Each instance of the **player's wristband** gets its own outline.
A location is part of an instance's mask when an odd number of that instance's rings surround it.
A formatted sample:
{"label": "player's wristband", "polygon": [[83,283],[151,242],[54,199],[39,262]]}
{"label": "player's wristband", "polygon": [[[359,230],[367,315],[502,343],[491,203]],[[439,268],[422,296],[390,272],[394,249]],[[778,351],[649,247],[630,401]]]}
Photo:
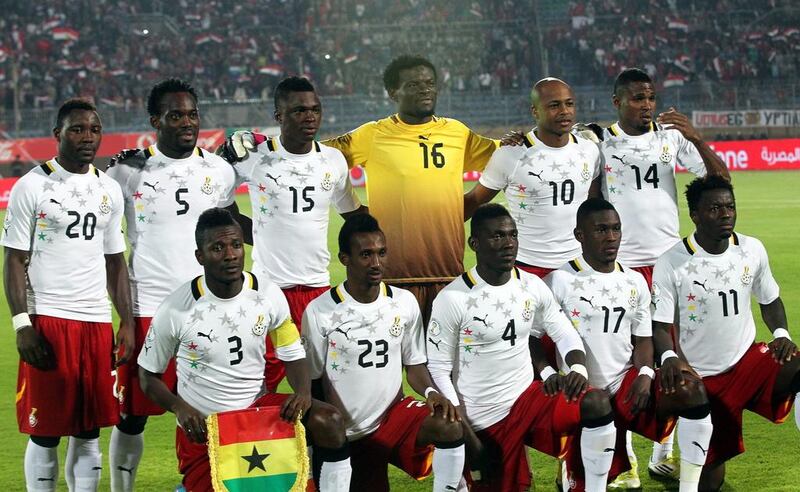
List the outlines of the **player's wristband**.
{"label": "player's wristband", "polygon": [[541,372],[540,375],[543,382],[548,380],[553,375],[557,374],[557,371],[550,366],[546,366]]}
{"label": "player's wristband", "polygon": [[648,377],[652,380],[653,378],[654,380],[655,372],[652,367],[646,366],[642,366],[641,368],[640,366],[638,373],[640,376],[643,375]]}
{"label": "player's wristband", "polygon": [[670,358],[676,358],[678,357],[677,353],[672,350],[667,350],[662,353],[661,360],[661,365],[663,366],[666,360]]}
{"label": "player's wristband", "polygon": [[777,328],[772,332],[773,336],[773,339],[782,338],[786,338],[790,340],[792,340],[790,335],[787,329],[783,328]]}
{"label": "player's wristband", "polygon": [[588,379],[588,374],[587,370],[585,366],[581,364],[574,364],[570,366],[570,371],[572,372],[576,372],[580,374],[585,378]]}
{"label": "player's wristband", "polygon": [[424,394],[424,395],[426,399],[428,398],[430,393],[434,392],[438,393],[440,392],[433,387],[429,387],[425,389]]}
{"label": "player's wristband", "polygon": [[25,327],[32,326],[32,323],[28,313],[21,313],[12,317],[12,325],[16,333],[20,330]]}

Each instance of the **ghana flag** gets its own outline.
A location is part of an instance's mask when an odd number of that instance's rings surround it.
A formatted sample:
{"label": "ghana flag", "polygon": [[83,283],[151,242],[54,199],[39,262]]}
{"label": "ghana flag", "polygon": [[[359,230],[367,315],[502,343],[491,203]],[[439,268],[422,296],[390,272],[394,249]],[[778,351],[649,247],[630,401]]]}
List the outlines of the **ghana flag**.
{"label": "ghana flag", "polygon": [[212,482],[215,492],[267,491],[271,492],[304,491],[308,478],[308,460],[304,427],[299,421],[292,425],[280,419],[280,407],[256,407],[247,409],[213,414],[207,418],[208,445]]}

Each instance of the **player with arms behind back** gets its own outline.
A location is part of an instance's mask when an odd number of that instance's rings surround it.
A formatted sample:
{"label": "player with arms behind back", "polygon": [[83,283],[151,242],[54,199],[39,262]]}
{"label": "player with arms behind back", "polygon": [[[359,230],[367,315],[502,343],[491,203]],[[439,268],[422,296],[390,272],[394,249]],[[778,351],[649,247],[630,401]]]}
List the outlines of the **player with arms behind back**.
{"label": "player with arms behind back", "polygon": [[[578,209],[574,233],[583,253],[547,276],[545,281],[584,342],[590,385],[610,393],[618,435],[615,457],[610,474],[610,479],[628,467],[623,430],[632,430],[654,441],[660,441],[672,432],[676,419],[680,421],[678,436],[681,453],[681,491],[696,491],[705,457],[700,449],[707,449],[712,430],[708,401],[699,377],[689,375],[691,369],[684,363],[685,384],[670,393],[663,392],[658,385],[660,374],[653,370],[653,351],[649,288],[641,274],[619,264],[616,259],[622,234],[622,225],[614,206],[600,197],[583,202]],[[583,490],[583,475],[580,463],[580,450],[573,446],[568,463],[570,490]],[[556,373],[554,369],[548,368],[545,381],[545,389],[550,388]]]}
{"label": "player with arms behind back", "polygon": [[[120,401],[122,419],[112,432],[109,453],[112,491],[117,492],[132,492],[144,446],[143,433],[148,415],[161,415],[165,411],[146,397],[140,388],[136,358],[140,352],[152,318],[163,299],[184,282],[202,273],[202,268],[193,257],[194,247],[185,239],[192,236],[198,218],[203,211],[216,206],[225,207],[233,205],[234,173],[230,165],[219,157],[196,146],[200,124],[196,91],[186,82],[176,79],[167,79],[155,85],[150,92],[147,105],[151,126],[156,130],[156,143],[144,150],[124,151],[108,170],[108,175],[120,184],[125,198],[125,212],[128,239],[131,245],[130,272],[136,330],[136,347],[133,359],[118,369],[117,395]],[[164,373],[164,381],[171,388],[175,383],[175,369],[172,361]]]}
{"label": "player with arms behind back", "polygon": [[128,273],[124,258],[125,242],[122,234],[123,198],[119,185],[92,164],[102,137],[102,124],[94,106],[85,100],[73,99],[64,103],[59,109],[53,134],[58,143],[58,156],[31,170],[12,187],[1,243],[5,246],[4,282],[20,357],[16,405],[20,432],[30,435],[24,459],[25,480],[29,490],[54,491],[58,482],[58,446],[61,436],[70,436],[65,465],[66,481],[70,491],[95,491],[99,485],[102,463],[98,440],[100,428],[116,424],[119,419],[118,406],[113,394],[114,337],[108,292],[120,317],[117,346],[124,349],[117,363],[124,364],[133,349],[133,328]]}
{"label": "player with arms behind back", "polygon": [[[736,207],[732,184],[718,175],[693,180],[687,187],[686,194],[691,218],[696,230],[665,253],[656,263],[653,286],[655,354],[661,359],[661,385],[665,392],[673,391],[686,380],[681,367],[685,361],[702,377],[710,403],[714,429],[708,449],[700,485],[701,490],[718,490],[724,481],[725,462],[743,452],[742,415],[745,408],[779,424],[787,417],[800,387],[800,355],[787,330],[787,320],[778,285],[772,275],[766,250],[758,239],[734,232],[736,220]],[[759,302],[763,320],[775,338],[769,343],[755,343],[756,328],[751,310],[751,295]],[[677,337],[670,334],[674,326]]]}
{"label": "player with arms behind back", "polygon": [[[339,258],[346,268],[346,281],[310,303],[304,316],[304,337],[311,367],[311,377],[319,380],[325,400],[336,406],[345,415],[353,470],[351,490],[388,491],[387,464],[391,463],[418,480],[434,473],[433,491],[456,490],[462,477],[465,455],[462,429],[453,404],[436,390],[426,367],[425,339],[419,307],[413,295],[405,290],[389,286],[382,282],[383,264],[388,255],[386,240],[377,222],[372,216],[364,214],[348,218],[339,233]],[[403,395],[403,366],[411,388],[427,397],[425,403]]]}

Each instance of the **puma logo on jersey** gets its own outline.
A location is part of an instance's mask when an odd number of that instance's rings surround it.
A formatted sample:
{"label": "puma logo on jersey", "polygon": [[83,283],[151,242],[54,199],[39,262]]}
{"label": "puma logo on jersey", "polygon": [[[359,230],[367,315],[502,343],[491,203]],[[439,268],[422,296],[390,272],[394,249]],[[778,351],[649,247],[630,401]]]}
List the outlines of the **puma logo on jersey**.
{"label": "puma logo on jersey", "polygon": [[63,207],[63,205],[58,201],[52,198],[48,200],[50,201],[48,202],[59,205],[61,207]]}
{"label": "puma logo on jersey", "polygon": [[211,342],[213,342],[211,335],[213,333],[213,329],[211,329],[208,334],[198,331],[197,334],[198,337],[202,337],[206,338]]}
{"label": "puma logo on jersey", "polygon": [[692,444],[696,446],[702,451],[704,456],[707,454],[707,450],[702,447],[698,442],[694,441],[692,441]]}
{"label": "puma logo on jersey", "polygon": [[428,341],[435,346],[437,350],[440,350],[439,344],[441,343],[441,340],[435,340],[430,337],[429,336]]}
{"label": "puma logo on jersey", "polygon": [[342,334],[347,340],[351,340],[349,336],[349,332],[352,328],[352,327],[345,330],[339,327],[332,329],[332,332],[337,332]]}
{"label": "puma logo on jersey", "polygon": [[531,171],[528,171],[528,175],[537,177],[540,181],[543,181],[543,179],[540,175],[544,172],[542,171],[538,173],[538,174]]}
{"label": "puma logo on jersey", "polygon": [[702,287],[705,292],[708,292],[708,289],[705,284],[707,283],[707,280],[702,283],[701,283],[698,281],[694,280],[693,283],[693,284]]}
{"label": "puma logo on jersey", "polygon": [[281,186],[278,180],[281,176],[282,175],[278,175],[277,177],[272,176],[269,172],[268,174],[267,172],[266,177],[269,179],[273,180],[277,186]]}
{"label": "puma logo on jersey", "polygon": [[593,301],[593,297],[589,299],[586,298],[582,296],[578,298],[580,299],[580,300],[587,303],[592,307],[594,308]]}
{"label": "puma logo on jersey", "polygon": [[151,184],[145,181],[144,180],[143,185],[151,188],[155,192],[157,192],[158,191],[156,187],[159,183],[159,182],[154,183],[156,184]]}
{"label": "puma logo on jersey", "polygon": [[423,135],[419,135],[419,139],[428,141],[429,139],[429,138]]}
{"label": "puma logo on jersey", "polygon": [[117,468],[119,471],[123,471],[128,473],[131,475],[135,468],[136,467],[126,468],[120,465],[118,465]]}
{"label": "puma logo on jersey", "polygon": [[488,328],[488,326],[486,322],[486,320],[488,317],[488,315],[485,315],[483,319],[480,318],[476,316],[473,316],[473,321],[480,321],[484,326]]}
{"label": "puma logo on jersey", "polygon": [[624,159],[626,156],[624,155],[621,157],[612,154],[612,159],[618,160],[623,166],[627,165],[627,164],[624,160]]}

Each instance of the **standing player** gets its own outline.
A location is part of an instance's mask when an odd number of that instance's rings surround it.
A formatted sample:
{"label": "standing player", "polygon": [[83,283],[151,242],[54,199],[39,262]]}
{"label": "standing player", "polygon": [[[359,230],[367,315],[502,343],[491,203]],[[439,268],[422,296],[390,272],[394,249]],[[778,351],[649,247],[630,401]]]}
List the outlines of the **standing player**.
{"label": "standing player", "polygon": [[[517,250],[517,228],[508,211],[498,204],[486,204],[477,209],[472,219],[469,245],[476,253],[477,265],[447,286],[436,298],[427,336],[429,367],[435,383],[452,402],[459,402],[461,415],[468,422],[465,426],[471,457],[480,456],[481,479],[472,490],[519,491],[531,485],[525,445],[559,458],[566,452],[570,437],[582,429],[580,446],[586,471],[586,491],[604,491],[613,455],[616,434],[611,407],[603,391],[587,390],[585,355],[580,339],[543,282],[537,277],[514,267]],[[553,339],[569,366],[570,372],[556,381],[564,393],[553,398],[546,395],[541,381],[535,380],[528,342],[531,336],[540,337],[544,331]]]}
{"label": "standing player", "polygon": [[59,109],[53,134],[58,143],[58,156],[27,173],[13,187],[5,220],[2,243],[5,248],[4,281],[20,358],[16,404],[20,432],[30,435],[24,459],[25,480],[29,490],[55,491],[58,480],[57,447],[61,436],[70,436],[65,467],[66,480],[70,491],[95,491],[99,484],[102,463],[98,440],[100,428],[116,424],[119,418],[117,404],[113,394],[114,340],[107,290],[120,317],[116,348],[124,350],[117,363],[123,364],[132,352],[134,335],[127,267],[124,258],[125,242],[122,233],[123,199],[119,185],[92,164],[102,138],[102,126],[94,105],[82,100],[74,99],[65,102]]}
{"label": "standing player", "polygon": [[[656,108],[656,96],[654,83],[647,73],[637,68],[622,70],[615,80],[612,100],[618,114],[618,121],[602,131],[594,125],[602,141],[600,145],[603,159],[603,195],[615,206],[625,227],[618,258],[621,263],[641,273],[650,286],[652,282],[653,266],[658,258],[679,240],[679,225],[675,168],[678,163],[696,175],[718,175],[729,179],[729,173],[724,163],[706,143],[687,117],[671,108],[654,119]],[[673,439],[672,434],[663,444],[655,443],[648,467],[651,474],[666,477],[675,477],[677,465],[672,455]],[[635,454],[630,443],[628,447],[632,465],[632,471],[622,475],[617,484],[634,488],[640,485]]]}
{"label": "standing player", "polygon": [[516,263],[519,268],[534,274],[541,278],[579,254],[580,248],[572,233],[575,213],[579,205],[588,197],[600,195],[600,160],[598,148],[592,141],[577,137],[570,133],[575,117],[575,100],[571,88],[559,79],[545,78],[535,84],[531,93],[531,110],[538,127],[524,135],[524,146],[504,146],[495,151],[478,183],[465,197],[465,212],[468,218],[477,206],[490,201],[500,190],[504,191],[513,215],[520,229],[520,252]]}
{"label": "standing player", "polygon": [[[463,271],[464,233],[463,172],[483,170],[497,145],[495,141],[476,135],[458,120],[434,116],[438,89],[436,69],[429,60],[417,56],[399,56],[385,68],[383,79],[388,95],[396,103],[397,113],[381,120],[368,122],[349,133],[323,142],[340,150],[344,155],[349,166],[363,166],[367,173],[367,192],[370,211],[381,223],[388,243],[393,245],[393,256],[386,264],[386,282],[410,290],[419,301],[425,324],[429,320],[431,303],[437,292]],[[252,142],[247,134],[234,135],[228,145],[231,155],[243,156]]]}
{"label": "standing player", "polygon": [[[108,170],[108,174],[120,184],[125,198],[125,212],[128,239],[131,245],[130,266],[136,333],[136,347],[133,358],[118,370],[117,395],[120,401],[122,419],[112,432],[109,451],[112,491],[133,491],[135,478],[143,450],[143,433],[148,415],[161,415],[165,411],[146,397],[140,389],[136,359],[141,349],[153,315],[163,299],[184,282],[202,273],[202,269],[193,258],[193,247],[185,238],[191,237],[198,218],[204,210],[217,206],[225,207],[232,205],[235,177],[232,167],[221,158],[196,146],[200,124],[196,91],[186,82],[176,79],[168,79],[154,86],[149,94],[147,107],[151,125],[156,131],[156,144],[144,150],[132,152]],[[171,388],[175,383],[174,362],[165,371],[165,382]]]}
{"label": "standing player", "polygon": [[[339,150],[321,145],[314,140],[321,124],[322,106],[313,86],[306,78],[290,77],[280,82],[274,92],[275,111],[274,116],[281,129],[280,136],[272,138],[257,136],[255,149],[241,162],[235,164],[238,181],[247,183],[252,205],[253,271],[262,271],[282,289],[288,300],[292,319],[301,328],[302,313],[309,302],[329,289],[330,277],[328,270],[330,259],[327,243],[330,207],[335,208],[344,217],[366,211],[352,189],[346,161]],[[284,375],[282,366],[269,345],[267,364],[267,388],[274,392]],[[245,228],[250,221],[244,218]]]}
{"label": "standing player", "polygon": [[[311,399],[307,364],[297,329],[291,320],[285,298],[276,285],[243,271],[244,261],[243,232],[229,211],[216,208],[201,213],[195,233],[196,259],[203,266],[204,274],[184,284],[166,298],[154,317],[138,361],[142,390],[153,401],[177,415],[176,450],[185,490],[200,492],[211,491],[210,467],[206,442],[207,434],[204,418],[213,413],[256,406],[281,405],[281,417],[289,421],[302,419],[323,463],[320,481],[320,491],[348,491],[350,467],[342,417],[334,407]],[[273,339],[278,356],[284,361],[288,378],[295,394],[264,393],[264,368],[267,336]],[[177,360],[177,395],[160,379],[173,357]]]}
{"label": "standing player", "polygon": [[[658,377],[653,369],[653,352],[650,310],[651,298],[648,286],[641,274],[620,265],[616,260],[622,234],[621,222],[613,205],[599,197],[583,202],[578,209],[574,233],[583,253],[547,276],[545,281],[584,342],[590,384],[609,393],[614,410],[617,430],[632,430],[654,441],[659,441],[671,433],[677,418],[681,422],[677,432],[681,452],[680,491],[696,491],[705,457],[701,450],[707,449],[712,430],[708,401],[699,378],[690,375],[692,371],[686,363],[681,364],[688,384],[677,387],[677,392],[665,393],[658,388]],[[583,489],[579,450],[573,449],[568,463],[570,489]],[[610,479],[628,466],[624,437],[620,431]],[[544,370],[554,378],[555,369]]]}
{"label": "standing player", "polygon": [[[391,287],[382,282],[383,264],[387,256],[386,240],[377,222],[371,215],[357,215],[346,220],[339,234],[339,259],[346,268],[346,281],[310,303],[304,315],[304,344],[309,354],[312,379],[320,379],[325,399],[336,406],[345,416],[353,470],[351,490],[388,491],[387,464],[391,463],[418,479],[434,473],[433,491],[456,490],[462,477],[465,453],[462,428],[456,417],[456,411],[451,402],[436,390],[426,367],[425,340],[420,311],[414,296],[405,290]],[[403,395],[403,366],[412,389],[426,396],[426,403]]]}
{"label": "standing player", "polygon": [[[687,186],[686,194],[691,218],[696,227],[695,232],[672,247],[657,262],[654,275],[654,337],[656,352],[661,361],[662,388],[669,393],[686,380],[680,368],[684,360],[702,377],[710,403],[714,428],[701,481],[702,490],[719,490],[724,480],[725,462],[744,451],[742,436],[742,413],[746,408],[778,424],[785,419],[800,388],[800,355],[787,330],[787,319],[777,284],[772,276],[766,251],[762,243],[755,238],[735,233],[736,209],[732,184],[718,176],[710,176],[704,179],[696,179]],[[755,343],[755,325],[751,311],[751,295],[757,299],[764,322],[775,338],[769,343]]]}

